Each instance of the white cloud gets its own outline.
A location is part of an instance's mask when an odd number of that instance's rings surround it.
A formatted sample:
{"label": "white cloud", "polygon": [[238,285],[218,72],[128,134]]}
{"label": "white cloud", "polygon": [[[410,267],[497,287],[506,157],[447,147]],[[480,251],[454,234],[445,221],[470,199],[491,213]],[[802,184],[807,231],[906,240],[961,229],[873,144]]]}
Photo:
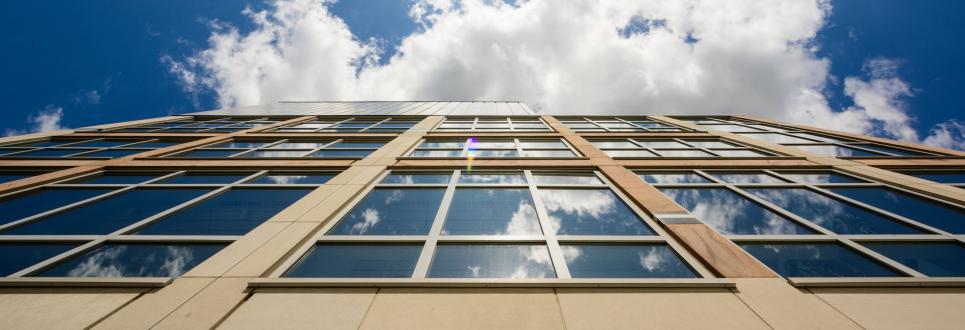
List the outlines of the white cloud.
{"label": "white cloud", "polygon": [[922,143],[946,148],[960,150],[965,150],[965,123],[957,120],[950,120],[936,125],[929,131],[929,136],[924,139]]}
{"label": "white cloud", "polygon": [[31,132],[44,132],[48,131],[61,130],[66,128],[61,126],[61,122],[63,115],[63,108],[58,106],[48,105],[42,110],[28,117],[28,121],[31,125]]}
{"label": "white cloud", "polygon": [[535,110],[552,113],[727,114],[749,114],[861,133],[876,133],[907,140],[917,139],[900,99],[911,95],[911,88],[897,77],[877,75],[890,62],[868,62],[869,80],[847,76],[844,91],[855,100],[855,106],[838,112],[830,108],[824,95],[829,79],[829,60],[817,57],[813,39],[824,24],[831,8],[827,0],[642,1],[538,0],[513,2],[470,0],[455,3],[443,0],[422,0],[413,5],[409,13],[422,28],[403,40],[386,65],[377,65],[381,50],[374,40],[361,41],[353,37],[345,23],[327,10],[327,0],[280,0],[264,11],[244,10],[257,27],[247,34],[219,23],[209,40],[209,47],[183,60],[163,58],[188,92],[214,91],[222,107],[241,106],[288,100],[400,100],[407,99],[522,100]]}

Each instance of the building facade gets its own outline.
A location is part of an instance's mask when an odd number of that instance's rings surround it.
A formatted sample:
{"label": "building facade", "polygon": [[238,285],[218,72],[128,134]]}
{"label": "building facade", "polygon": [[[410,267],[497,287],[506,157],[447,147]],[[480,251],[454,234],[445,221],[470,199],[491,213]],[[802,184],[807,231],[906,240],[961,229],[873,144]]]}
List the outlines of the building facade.
{"label": "building facade", "polygon": [[962,328],[965,316],[965,152],[846,133],[748,116],[585,116],[536,114],[518,102],[284,102],[276,104],[219,110],[0,139],[0,272],[0,320],[5,328],[188,329],[342,328],[441,329],[472,328],[623,329]]}

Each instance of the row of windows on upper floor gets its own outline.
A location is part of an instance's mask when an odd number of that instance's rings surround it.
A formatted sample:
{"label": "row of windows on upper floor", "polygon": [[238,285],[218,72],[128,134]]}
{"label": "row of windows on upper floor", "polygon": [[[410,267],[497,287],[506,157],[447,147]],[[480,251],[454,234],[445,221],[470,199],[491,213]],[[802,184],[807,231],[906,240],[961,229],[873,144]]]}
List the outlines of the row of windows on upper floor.
{"label": "row of windows on upper floor", "polygon": [[[697,275],[672,247],[658,241],[638,241],[633,238],[657,235],[651,224],[612,190],[599,174],[588,172],[461,172],[392,172],[327,230],[285,274],[298,277],[410,277],[423,244],[373,240],[357,241],[351,237],[375,237],[440,235],[426,277],[554,277],[564,269],[573,277],[692,277]],[[794,171],[696,171],[688,172],[640,171],[642,178],[784,276],[901,276],[905,274],[886,265],[890,259],[929,276],[965,276],[965,249],[952,238],[965,232],[963,208],[836,172]],[[277,213],[335,174],[330,172],[270,172],[226,173],[201,172],[96,174],[5,197],[0,204],[0,237],[35,235],[241,235]],[[0,243],[4,257],[0,261],[8,275],[69,250],[72,254],[31,273],[35,276],[177,276],[230,242],[197,243],[169,242],[114,242],[86,247],[77,238],[51,241],[47,239]],[[182,257],[186,267],[172,270],[150,263],[141,267],[139,261]],[[465,236],[507,236],[500,244],[464,242]],[[910,240],[899,236],[860,238],[860,235],[931,235]],[[625,237],[603,243],[591,239],[600,236]],[[746,235],[771,235],[764,241]],[[279,184],[307,184],[303,186],[270,187]],[[847,246],[833,239],[854,242]],[[567,266],[552,263],[562,259]]]}

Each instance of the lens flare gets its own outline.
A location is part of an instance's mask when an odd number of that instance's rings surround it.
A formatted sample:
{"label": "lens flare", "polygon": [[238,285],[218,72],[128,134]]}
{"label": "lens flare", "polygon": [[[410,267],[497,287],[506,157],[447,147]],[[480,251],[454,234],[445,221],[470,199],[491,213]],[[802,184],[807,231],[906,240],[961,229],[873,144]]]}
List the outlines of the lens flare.
{"label": "lens flare", "polygon": [[474,137],[471,137],[467,139],[467,158],[468,158],[466,171],[470,173],[472,169],[472,165],[475,155],[475,143],[476,141]]}

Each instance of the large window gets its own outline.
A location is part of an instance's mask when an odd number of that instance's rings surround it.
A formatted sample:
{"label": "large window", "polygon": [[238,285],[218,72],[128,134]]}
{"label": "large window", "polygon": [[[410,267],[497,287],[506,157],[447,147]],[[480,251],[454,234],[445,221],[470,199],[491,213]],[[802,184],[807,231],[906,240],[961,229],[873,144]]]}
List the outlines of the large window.
{"label": "large window", "polygon": [[965,229],[965,208],[834,171],[820,170],[714,170],[673,171],[642,170],[637,172],[643,180],[653,185],[696,217],[735,242],[781,275],[789,277],[881,277],[904,276],[965,276],[965,248],[959,240]]}
{"label": "large window", "polygon": [[8,182],[22,179],[46,173],[51,171],[26,170],[22,169],[4,169],[0,171],[0,184]]}
{"label": "large window", "polygon": [[420,121],[423,117],[405,117],[397,118],[375,117],[343,118],[338,118],[326,117],[323,119],[319,119],[290,125],[270,130],[274,132],[299,133],[334,132],[341,133],[363,132],[368,133],[396,133],[408,130]]}
{"label": "large window", "polygon": [[623,138],[621,139],[591,139],[591,143],[611,157],[622,158],[680,157],[688,158],[719,157],[770,157],[776,154],[734,142],[715,138]]}
{"label": "large window", "polygon": [[893,146],[856,140],[847,138],[812,132],[792,127],[768,124],[749,121],[712,118],[705,118],[701,119],[681,119],[695,124],[707,130],[713,130],[726,131],[769,142],[794,147],[809,152],[831,157],[898,157],[933,156],[938,155],[933,153]]}
{"label": "large window", "polygon": [[550,139],[541,139],[533,138],[529,139],[495,138],[480,139],[474,138],[467,139],[426,139],[416,149],[409,153],[408,157],[457,158],[504,158],[523,157],[546,158],[568,158],[577,157],[577,153],[563,140],[558,138]]}
{"label": "large window", "polygon": [[939,183],[946,184],[960,188],[965,188],[965,170],[940,170],[897,170],[896,172]]}
{"label": "large window", "polygon": [[258,127],[273,124],[283,119],[279,119],[262,117],[234,117],[212,118],[200,118],[154,123],[110,130],[110,132],[145,132],[168,133],[229,133]]}
{"label": "large window", "polygon": [[235,139],[235,140],[211,144],[203,147],[169,155],[163,157],[184,158],[316,158],[363,158],[384,145],[383,141],[337,139],[331,140],[305,139]]}
{"label": "large window", "polygon": [[523,132],[527,131],[544,132],[551,130],[539,117],[447,117],[444,121],[435,128],[435,131],[469,131],[476,132],[499,131],[508,131]]}
{"label": "large window", "polygon": [[0,146],[0,158],[114,158],[123,157],[187,142],[186,140],[177,140],[141,138],[56,138],[48,140]]}
{"label": "large window", "polygon": [[655,224],[620,196],[604,178],[595,172],[489,171],[393,171],[329,225],[309,244],[303,248],[299,258],[290,260],[280,275],[286,277],[349,278],[509,279],[546,278],[691,278],[706,274],[692,268],[676,244],[666,241]]}
{"label": "large window", "polygon": [[561,122],[569,128],[575,131],[582,132],[676,132],[691,131],[688,129],[655,120],[645,117],[557,117]]}
{"label": "large window", "polygon": [[121,172],[113,171],[91,174],[64,180],[27,191],[10,194],[0,198],[0,251],[6,252],[0,259],[1,276],[140,277],[174,277],[182,274],[301,198],[336,174],[332,172],[306,171],[216,171]]}

